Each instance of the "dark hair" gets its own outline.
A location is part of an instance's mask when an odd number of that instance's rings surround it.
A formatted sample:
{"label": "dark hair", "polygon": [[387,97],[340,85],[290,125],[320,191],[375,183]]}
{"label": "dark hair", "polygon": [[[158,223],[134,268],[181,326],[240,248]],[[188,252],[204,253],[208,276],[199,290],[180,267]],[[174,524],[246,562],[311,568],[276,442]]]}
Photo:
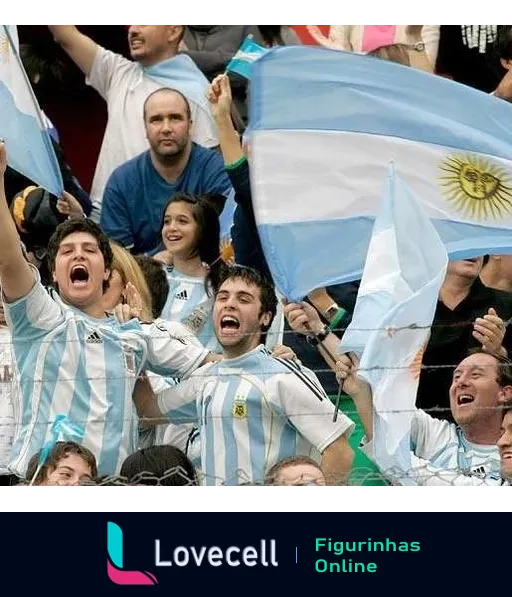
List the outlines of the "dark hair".
{"label": "dark hair", "polygon": [[269,25],[265,26],[257,25],[259,31],[265,43],[268,47],[279,46],[284,46],[285,43],[282,37],[282,25]]}
{"label": "dark hair", "polygon": [[512,26],[506,25],[498,26],[498,32],[496,44],[499,58],[506,60],[512,59]]}
{"label": "dark hair", "polygon": [[162,263],[151,257],[144,255],[137,255],[135,258],[146,280],[151,295],[152,307],[152,313],[154,320],[159,318],[166,303],[169,292],[169,283]]}
{"label": "dark hair", "polygon": [[[55,269],[55,261],[60,246],[63,240],[70,235],[77,232],[82,232],[90,234],[97,240],[100,252],[103,254],[105,270],[110,270],[112,266],[113,255],[109,240],[108,238],[98,225],[90,219],[85,218],[83,219],[73,219],[67,220],[58,226],[49,240],[47,256],[50,272],[53,273]],[[108,287],[108,279],[102,284],[104,293]]]}
{"label": "dark hair", "polygon": [[220,280],[217,292],[226,281],[232,279],[240,279],[249,285],[255,286],[260,289],[260,297],[261,307],[260,316],[264,313],[270,312],[271,316],[268,325],[262,326],[261,342],[264,342],[267,332],[271,325],[276,313],[277,307],[277,298],[275,292],[273,283],[267,278],[261,274],[258,270],[236,264],[231,266],[225,266],[223,274]]}
{"label": "dark hair", "polygon": [[509,412],[512,412],[512,402],[506,402],[502,407],[502,415],[503,419]]}
{"label": "dark hair", "polygon": [[66,66],[61,54],[51,39],[40,39],[33,43],[19,43],[19,54],[24,68],[29,79],[33,84],[38,76],[41,82],[49,85],[63,82],[65,77]]}
{"label": "dark hair", "polygon": [[141,485],[159,485],[172,486],[197,485],[196,473],[192,464],[185,454],[176,447],[168,445],[161,445],[142,449],[128,456],[123,463],[120,474],[128,479],[132,484]]}
{"label": "dark hair", "polygon": [[183,93],[176,89],[168,87],[163,87],[154,91],[146,97],[143,106],[143,119],[145,122],[146,116],[146,109],[148,101],[155,95],[163,92],[168,93],[174,93],[180,96],[183,100],[185,104],[186,110],[187,120],[192,120],[190,104],[187,98]]}
{"label": "dark hair", "polygon": [[490,353],[480,348],[474,348],[469,351],[468,356],[475,354],[485,354],[494,358],[497,363],[497,376],[496,380],[500,387],[512,386],[512,361],[507,357],[500,354]]}
{"label": "dark hair", "polygon": [[[73,441],[61,441],[56,443],[54,447],[51,451],[46,461],[41,468],[33,484],[38,485],[42,484],[50,473],[57,468],[61,460],[71,454],[81,457],[89,466],[91,470],[91,477],[97,477],[97,468],[96,459],[93,453],[87,448]],[[37,470],[39,461],[40,451],[33,455],[28,464],[26,475],[27,481],[31,482]]]}
{"label": "dark hair", "polygon": [[303,464],[312,466],[321,471],[320,465],[313,459],[305,455],[295,455],[283,459],[272,466],[267,473],[265,481],[265,484],[270,485],[276,484],[280,472],[286,468],[289,467]]}
{"label": "dark hair", "polygon": [[180,192],[175,194],[167,203],[163,211],[162,224],[162,229],[164,224],[166,211],[172,203],[181,202],[191,205],[193,217],[198,226],[198,241],[192,256],[197,255],[203,263],[207,265],[209,270],[205,283],[207,293],[210,294],[210,286],[214,293],[218,290],[220,279],[225,266],[220,254],[220,226],[217,208],[207,195],[192,195]]}

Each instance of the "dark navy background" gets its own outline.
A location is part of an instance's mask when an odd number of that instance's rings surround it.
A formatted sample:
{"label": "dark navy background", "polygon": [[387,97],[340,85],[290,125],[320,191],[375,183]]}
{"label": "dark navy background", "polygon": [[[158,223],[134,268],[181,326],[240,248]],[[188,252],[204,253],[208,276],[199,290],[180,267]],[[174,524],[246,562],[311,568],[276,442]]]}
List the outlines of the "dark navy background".
{"label": "dark navy background", "polygon": [[[458,513],[379,514],[373,513],[232,513],[138,513],[120,514],[86,513],[69,514],[35,513],[20,514],[10,513],[1,515],[3,562],[2,586],[5,595],[11,588],[22,594],[49,589],[52,595],[164,595],[229,595],[288,596],[330,591],[329,595],[341,595],[340,591],[358,591],[353,595],[364,595],[371,591],[401,595],[431,594],[437,597],[449,592],[474,594],[480,573],[489,578],[507,571],[510,565],[510,533],[506,514]],[[221,547],[254,545],[257,549],[261,539],[276,539],[278,566],[233,567],[190,564],[186,567],[154,567],[154,539],[161,539],[161,559],[170,559],[176,546],[217,546]],[[315,554],[315,537],[329,537],[334,541],[405,541],[422,543],[420,552],[374,552],[348,553],[344,556],[355,561],[378,563],[376,573],[317,573],[313,563],[319,558],[341,563],[342,557],[323,550]],[[109,520],[120,525],[124,535],[124,569],[144,570],[156,575],[157,586],[117,586],[107,577],[107,524]],[[294,563],[298,546],[298,564]]]}

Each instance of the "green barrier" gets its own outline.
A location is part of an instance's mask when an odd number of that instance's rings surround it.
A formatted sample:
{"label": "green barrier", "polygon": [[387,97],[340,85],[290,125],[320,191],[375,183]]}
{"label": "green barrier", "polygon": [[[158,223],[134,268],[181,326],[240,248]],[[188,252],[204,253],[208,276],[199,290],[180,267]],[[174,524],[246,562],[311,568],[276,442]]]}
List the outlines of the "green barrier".
{"label": "green barrier", "polygon": [[[355,406],[351,398],[345,395],[341,398],[339,410],[349,417],[355,424],[355,427],[349,442],[354,451],[354,461],[352,471],[349,480],[349,485],[381,486],[389,484],[382,476],[378,469],[359,448],[359,444],[365,433]],[[330,396],[331,401],[336,402],[338,396]]]}

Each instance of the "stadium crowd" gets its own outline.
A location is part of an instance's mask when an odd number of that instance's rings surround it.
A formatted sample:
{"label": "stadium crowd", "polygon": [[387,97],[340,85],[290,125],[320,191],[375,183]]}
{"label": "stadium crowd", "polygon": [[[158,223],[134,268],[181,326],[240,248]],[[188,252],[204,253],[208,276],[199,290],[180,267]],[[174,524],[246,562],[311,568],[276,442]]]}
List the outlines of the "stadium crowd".
{"label": "stadium crowd", "polygon": [[[298,303],[277,295],[257,230],[251,190],[249,116],[249,81],[225,69],[248,35],[265,48],[302,43],[296,32],[288,26],[130,26],[126,29],[131,60],[98,45],[75,26],[49,26],[52,36],[108,105],[108,120],[90,194],[81,186],[65,159],[55,127],[46,121],[64,180],[64,194],[57,198],[8,166],[9,146],[0,141],[0,277],[2,296],[0,359],[0,485],[289,485],[400,484],[406,478],[418,485],[508,485],[512,479],[512,374],[510,367],[512,300],[512,256],[491,255],[451,262],[439,296],[429,343],[424,353],[411,435],[411,468],[380,471],[374,463],[372,392],[357,375],[358,359],[352,354],[340,354],[340,340],[354,312],[358,282],[316,289]],[[362,52],[434,74],[443,36],[439,26],[331,26],[328,36],[317,26],[308,26],[311,36],[329,48]],[[512,102],[512,26],[459,26],[466,49],[495,53],[503,71],[493,93],[503,101]],[[47,72],[33,49],[22,45],[19,52],[34,90]],[[220,217],[231,198],[236,202],[230,244],[221,235]]]}

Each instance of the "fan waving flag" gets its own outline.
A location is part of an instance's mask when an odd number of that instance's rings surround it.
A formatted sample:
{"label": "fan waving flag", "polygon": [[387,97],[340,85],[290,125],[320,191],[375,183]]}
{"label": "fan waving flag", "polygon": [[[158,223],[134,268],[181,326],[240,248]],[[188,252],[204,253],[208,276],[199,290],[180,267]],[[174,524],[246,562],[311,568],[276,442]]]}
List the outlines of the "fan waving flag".
{"label": "fan waving flag", "polygon": [[37,102],[34,95],[19,56],[16,26],[2,25],[0,29],[0,136],[6,143],[9,166],[57,196],[61,196],[63,191],[63,183],[57,159]]}
{"label": "fan waving flag", "polygon": [[445,247],[431,222],[406,185],[395,176],[394,167],[390,165],[386,191],[374,225],[353,318],[341,342],[341,352],[356,352],[360,357],[360,374],[372,387],[374,418],[373,458],[382,471],[407,482],[407,473],[411,468],[410,430],[414,411],[423,351],[427,344],[441,286],[445,276],[448,259]]}
{"label": "fan waving flag", "polygon": [[398,175],[407,183],[433,223],[451,258],[466,258],[487,253],[512,253],[512,105],[461,84],[414,69],[372,57],[320,48],[298,46],[271,50],[254,64],[251,82],[251,172],[256,220],[269,267],[280,292],[296,301],[313,289],[360,278],[389,161],[395,160]]}

